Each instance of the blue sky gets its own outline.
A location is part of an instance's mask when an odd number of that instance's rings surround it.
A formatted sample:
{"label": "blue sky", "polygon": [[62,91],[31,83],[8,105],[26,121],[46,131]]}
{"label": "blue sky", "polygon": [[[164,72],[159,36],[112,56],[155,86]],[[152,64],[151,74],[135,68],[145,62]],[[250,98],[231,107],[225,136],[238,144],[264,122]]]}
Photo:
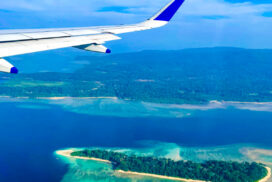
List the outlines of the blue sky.
{"label": "blue sky", "polygon": [[[170,49],[177,49],[197,47],[230,46],[250,48],[272,48],[272,0],[191,0],[187,0],[172,22],[167,26],[159,29],[121,35],[123,40],[108,43],[107,45],[116,52],[138,51],[149,49],[159,49],[163,50]],[[102,0],[82,0],[78,1],[72,0],[10,0],[6,1],[0,1],[0,29],[13,28],[75,27],[80,26],[107,25],[129,23],[136,23],[146,19],[151,16],[170,0]]]}

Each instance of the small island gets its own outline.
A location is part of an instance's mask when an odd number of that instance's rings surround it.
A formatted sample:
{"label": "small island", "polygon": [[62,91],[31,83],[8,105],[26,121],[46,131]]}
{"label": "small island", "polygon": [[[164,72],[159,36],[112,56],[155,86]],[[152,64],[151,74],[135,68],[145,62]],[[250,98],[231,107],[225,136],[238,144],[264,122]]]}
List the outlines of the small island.
{"label": "small island", "polygon": [[236,182],[254,182],[259,181],[267,177],[269,170],[262,164],[245,162],[241,163],[228,161],[207,161],[202,163],[198,163],[191,161],[175,161],[170,159],[164,158],[160,158],[148,156],[144,156],[128,155],[124,153],[110,151],[108,150],[98,150],[84,149],[86,150],[74,151],[69,153],[70,156],[82,159],[87,159],[94,160],[111,163],[114,169],[122,173],[133,174],[162,178],[167,177],[174,180],[183,179],[188,179],[191,181],[206,181],[227,182],[231,181]]}

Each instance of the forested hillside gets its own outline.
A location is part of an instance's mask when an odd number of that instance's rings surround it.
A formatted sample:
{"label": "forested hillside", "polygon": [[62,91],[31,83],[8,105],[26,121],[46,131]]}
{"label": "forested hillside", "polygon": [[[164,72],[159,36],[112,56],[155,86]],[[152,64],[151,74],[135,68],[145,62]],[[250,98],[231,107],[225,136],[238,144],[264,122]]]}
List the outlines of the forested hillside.
{"label": "forested hillside", "polygon": [[145,51],[137,53],[116,54],[108,56],[86,57],[77,57],[77,61],[87,61],[89,64],[73,73],[42,73],[11,75],[1,74],[0,95],[36,97],[66,96],[77,97],[115,96],[124,99],[164,103],[205,103],[211,100],[240,101],[272,101],[272,50],[252,50],[233,48],[204,48],[202,49],[189,49],[173,51]]}

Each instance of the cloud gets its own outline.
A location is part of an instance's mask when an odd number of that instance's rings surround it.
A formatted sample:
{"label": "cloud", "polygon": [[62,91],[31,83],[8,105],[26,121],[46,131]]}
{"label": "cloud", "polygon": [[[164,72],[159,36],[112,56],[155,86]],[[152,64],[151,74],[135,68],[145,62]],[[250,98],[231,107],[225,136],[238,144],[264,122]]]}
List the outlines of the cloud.
{"label": "cloud", "polygon": [[103,7],[96,12],[111,12],[126,13],[132,13],[130,12],[128,7],[118,6],[109,6],[107,7]]}
{"label": "cloud", "polygon": [[246,3],[261,4],[267,4],[272,3],[272,0],[225,0],[225,1],[233,3],[245,3],[246,1]]}
{"label": "cloud", "polygon": [[42,7],[36,3],[30,3],[33,1],[29,0],[31,1],[19,0],[13,0],[9,1],[2,1],[0,2],[0,6],[2,9],[9,10],[26,10],[37,11],[42,10]]}
{"label": "cloud", "polygon": [[[146,49],[177,49],[189,47],[228,46],[259,48],[272,48],[271,41],[272,17],[271,19],[272,0],[187,0],[181,9],[170,24],[166,27],[155,30],[121,35],[124,39],[120,42],[108,43],[120,48],[116,50],[132,50],[134,51]],[[0,28],[22,28],[65,27],[120,24],[140,22],[150,17],[171,0],[158,0],[154,1],[148,0],[85,0],[78,1],[70,0],[10,0],[8,1],[0,1],[1,12]],[[13,11],[5,14],[5,10]],[[138,40],[141,36],[141,41]]]}
{"label": "cloud", "polygon": [[212,16],[202,16],[202,18],[207,19],[216,20],[223,19],[227,19],[230,17],[226,16],[214,15]]}
{"label": "cloud", "polygon": [[[141,14],[148,15],[152,14],[162,7],[165,4],[169,2],[169,0],[158,0],[154,1],[146,0],[109,0],[105,1],[97,0],[83,0],[79,1],[69,0],[57,0],[59,1],[51,0],[12,0],[8,1],[1,1],[0,4],[1,9],[9,10],[32,11],[54,13],[58,14],[70,12],[80,12],[84,15],[89,14],[93,14],[98,11],[99,12],[110,12],[127,13],[136,14],[140,12]],[[271,10],[272,6],[272,0],[225,0],[227,1],[219,0],[187,0],[182,10],[183,14],[187,15],[196,16],[209,16],[226,17],[238,15],[253,15],[258,14],[260,15],[265,12]],[[271,2],[270,4],[266,2]]]}
{"label": "cloud", "polygon": [[246,16],[251,16],[260,15],[264,12],[271,10],[272,6],[272,4],[262,4],[242,3],[233,3],[227,2],[220,0],[190,0],[192,1],[187,1],[185,8],[184,6],[183,12],[185,15],[200,16],[217,16],[234,17],[241,16],[239,17]]}

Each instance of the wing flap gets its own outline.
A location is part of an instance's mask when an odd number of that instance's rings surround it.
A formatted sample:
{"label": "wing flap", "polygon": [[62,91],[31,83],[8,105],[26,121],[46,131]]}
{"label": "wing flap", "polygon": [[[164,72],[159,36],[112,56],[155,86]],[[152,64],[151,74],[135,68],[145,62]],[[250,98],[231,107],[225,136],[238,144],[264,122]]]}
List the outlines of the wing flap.
{"label": "wing flap", "polygon": [[39,39],[60,38],[66,37],[81,36],[96,35],[106,33],[118,34],[125,33],[150,29],[151,27],[145,25],[147,24],[140,23],[141,24],[129,25],[117,26],[99,27],[88,29],[82,28],[84,29],[69,29],[58,31],[53,31],[54,29],[50,30],[46,30],[45,32],[40,31],[38,32],[25,32],[8,34],[0,34],[0,42],[1,44],[6,42],[17,41],[34,40]]}
{"label": "wing flap", "polygon": [[53,38],[65,37],[69,37],[72,35],[62,32],[44,32],[40,33],[27,33],[23,34],[23,35],[28,37],[32,39],[38,39]]}
{"label": "wing flap", "polygon": [[87,30],[81,29],[83,30],[70,30],[64,31],[62,32],[70,35],[73,36],[88,35],[98,34],[102,32],[90,29],[85,29]]}
{"label": "wing flap", "polygon": [[75,37],[55,38],[51,39],[31,40],[26,41],[12,42],[4,43],[0,44],[0,57],[5,57],[23,54],[30,53],[38,52],[48,50],[50,50],[62,48],[71,47],[89,44],[95,43],[99,43],[109,41],[116,40],[120,39],[120,37],[110,34],[99,34],[101,35],[80,36]]}
{"label": "wing flap", "polygon": [[21,40],[30,40],[33,38],[29,37],[28,37],[22,34],[7,34],[3,35],[0,35],[0,42],[16,41]]}

